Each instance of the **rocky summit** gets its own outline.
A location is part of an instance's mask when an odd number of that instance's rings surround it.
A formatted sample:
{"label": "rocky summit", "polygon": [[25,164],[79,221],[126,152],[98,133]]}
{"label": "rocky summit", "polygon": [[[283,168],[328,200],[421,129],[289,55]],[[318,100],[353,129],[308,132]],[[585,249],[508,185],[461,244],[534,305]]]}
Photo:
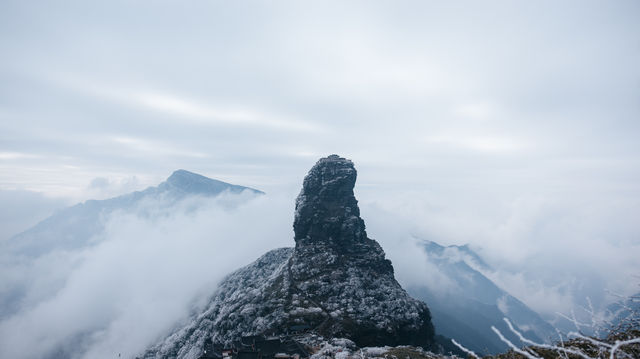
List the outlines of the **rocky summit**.
{"label": "rocky summit", "polygon": [[189,323],[146,352],[145,357],[196,358],[202,353],[205,343],[210,342],[227,345],[245,335],[282,335],[293,331],[316,333],[328,338],[339,337],[351,339],[359,346],[416,345],[428,348],[434,344],[434,330],[427,304],[410,297],[395,279],[392,265],[378,243],[367,236],[353,191],[357,173],[352,162],[335,154],[318,161],[305,178],[302,189],[296,201],[294,225],[295,248],[282,248],[267,253],[253,263],[231,274],[223,280],[203,312],[193,317]]}
{"label": "rocky summit", "polygon": [[294,226],[296,246],[289,262],[289,271],[294,292],[316,304],[322,310],[316,318],[306,315],[293,315],[288,319],[293,322],[309,323],[325,336],[345,337],[354,341],[360,346],[414,344],[426,345],[433,334],[429,312],[425,304],[409,297],[395,279],[391,262],[385,258],[385,253],[376,241],[368,238],[353,191],[357,174],[352,161],[333,155],[319,160],[306,177],[296,203]]}
{"label": "rocky summit", "polygon": [[296,246],[326,244],[343,245],[348,247],[352,244],[366,240],[366,235],[364,222],[360,217],[359,209],[353,191],[355,185],[357,174],[352,162],[336,155],[332,155],[328,157],[320,159],[304,179],[303,187],[296,201],[294,227]]}

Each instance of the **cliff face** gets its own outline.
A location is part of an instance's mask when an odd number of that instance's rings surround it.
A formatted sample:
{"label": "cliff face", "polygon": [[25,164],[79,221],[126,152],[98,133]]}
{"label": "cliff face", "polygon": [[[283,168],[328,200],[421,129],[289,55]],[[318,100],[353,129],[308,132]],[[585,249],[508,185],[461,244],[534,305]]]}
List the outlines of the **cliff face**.
{"label": "cliff face", "polygon": [[357,174],[352,162],[336,155],[319,160],[305,178],[302,190],[297,200],[294,224],[296,246],[290,261],[289,271],[294,290],[313,302],[330,316],[330,320],[291,317],[293,321],[312,322],[322,335],[351,338],[360,346],[414,344],[426,346],[433,335],[430,314],[425,304],[410,298],[395,280],[391,262],[385,258],[385,253],[376,241],[368,238],[353,191]]}
{"label": "cliff face", "polygon": [[353,191],[357,174],[352,162],[336,155],[319,160],[306,177],[300,194],[297,199],[294,223],[295,247],[271,251],[252,264],[233,273],[223,281],[204,312],[193,318],[191,322],[146,353],[146,357],[169,357],[194,358],[198,356],[205,341],[229,343],[242,335],[259,334],[283,334],[295,328],[312,330],[326,337],[342,337],[351,339],[360,346],[373,346],[406,344],[430,347],[433,343],[434,332],[429,311],[425,304],[410,297],[395,280],[392,265],[377,242],[368,238]]}
{"label": "cliff face", "polygon": [[303,187],[296,201],[294,227],[296,246],[311,245],[323,243],[348,246],[366,240],[366,235],[364,221],[360,218],[360,214],[353,190],[355,185],[357,174],[352,162],[336,155],[332,155],[328,157],[320,159],[304,179]]}

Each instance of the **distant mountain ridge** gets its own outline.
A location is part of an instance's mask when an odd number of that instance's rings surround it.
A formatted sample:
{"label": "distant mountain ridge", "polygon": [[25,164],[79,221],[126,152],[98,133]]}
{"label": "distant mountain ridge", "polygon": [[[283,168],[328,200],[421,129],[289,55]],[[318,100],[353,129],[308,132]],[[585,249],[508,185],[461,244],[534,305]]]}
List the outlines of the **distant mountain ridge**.
{"label": "distant mountain ridge", "polygon": [[[0,277],[3,282],[0,288],[0,320],[16,312],[23,304],[23,299],[29,295],[30,283],[23,279],[26,268],[31,268],[42,257],[47,264],[47,258],[57,258],[57,253],[81,251],[102,241],[106,224],[114,213],[119,212],[135,215],[150,215],[148,207],[160,207],[166,214],[175,210],[177,204],[195,197],[212,198],[227,193],[237,197],[247,193],[251,196],[263,195],[263,192],[252,188],[226,183],[184,170],[178,170],[157,186],[104,200],[89,200],[58,211],[33,227],[0,243],[0,271],[5,270],[8,275]],[[42,292],[55,291],[58,284],[46,284]],[[202,205],[206,201],[198,201],[198,205]],[[23,268],[14,274],[15,268]],[[246,200],[242,196],[239,201]]]}
{"label": "distant mountain ridge", "polygon": [[165,200],[170,204],[192,196],[214,197],[226,192],[236,194],[246,191],[253,194],[260,195],[265,193],[252,188],[236,185],[213,179],[186,170],[180,169],[173,172],[166,180],[155,187],[149,187],[142,191],[137,191],[112,198],[103,200],[89,200],[58,211],[29,229],[14,236],[2,244],[7,250],[27,256],[39,256],[51,250],[68,250],[86,244],[87,240],[104,229],[104,221],[108,215],[117,210],[128,210],[148,199],[160,199]]}
{"label": "distant mountain ridge", "polygon": [[[167,180],[156,187],[158,193],[167,192],[173,192],[187,194],[193,194],[209,196],[217,195],[225,191],[233,193],[239,193],[245,191],[249,191],[256,194],[265,194],[262,191],[248,187],[240,186],[209,178],[202,175],[191,172],[181,169],[173,172],[171,176]],[[151,191],[152,187],[144,191]]]}
{"label": "distant mountain ridge", "polygon": [[414,285],[407,288],[410,294],[429,303],[437,333],[454,339],[479,354],[493,354],[505,351],[508,347],[491,331],[491,326],[495,326],[514,343],[520,342],[508,329],[502,318],[509,318],[528,338],[539,341],[547,341],[556,334],[554,328],[532,310],[519,300],[500,288],[482,273],[491,269],[468,245],[460,246],[443,246],[433,241],[421,240],[420,244],[430,262],[436,266],[441,274],[451,281],[452,287],[447,291],[427,286]]}

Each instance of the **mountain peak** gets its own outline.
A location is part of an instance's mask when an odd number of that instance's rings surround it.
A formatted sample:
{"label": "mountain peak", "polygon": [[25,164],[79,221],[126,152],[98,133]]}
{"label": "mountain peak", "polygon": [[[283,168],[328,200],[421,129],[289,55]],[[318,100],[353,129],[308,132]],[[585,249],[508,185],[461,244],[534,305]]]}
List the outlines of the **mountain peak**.
{"label": "mountain peak", "polygon": [[302,189],[296,201],[294,225],[295,239],[297,245],[319,241],[328,242],[345,243],[359,241],[366,238],[365,225],[360,217],[360,212],[353,191],[356,182],[357,172],[351,161],[334,154],[318,160],[308,173],[304,180]]}
{"label": "mountain peak", "polygon": [[226,190],[227,190],[233,193],[238,193],[247,190],[254,193],[264,194],[261,191],[246,187],[231,184],[221,181],[209,178],[199,174],[182,169],[178,169],[169,176],[166,181],[159,185],[158,188],[162,190],[174,190],[191,194],[216,195]]}
{"label": "mountain peak", "polygon": [[[139,204],[145,201],[162,199],[167,206],[173,205],[178,201],[193,196],[214,197],[223,193],[239,194],[245,191],[251,194],[264,194],[264,192],[252,188],[231,184],[206,177],[183,169],[175,170],[164,182],[156,186],[110,198],[101,200],[90,200],[60,210],[27,230],[12,237],[10,241],[5,242],[14,252],[35,257],[43,255],[55,249],[63,249],[68,250],[80,248],[90,243],[89,239],[97,235],[104,229],[105,223],[104,219],[115,211],[122,210],[129,212],[138,210]],[[9,247],[0,248],[0,252],[8,250]]]}
{"label": "mountain peak", "polygon": [[182,169],[178,169],[173,172],[167,179],[166,181],[170,183],[181,183],[186,181],[190,182],[206,180],[211,180],[206,177],[199,174]]}
{"label": "mountain peak", "polygon": [[312,335],[350,339],[360,346],[407,345],[419,345],[427,348],[434,345],[434,331],[429,310],[426,304],[410,297],[395,279],[393,267],[379,244],[374,240],[367,237],[353,191],[356,178],[356,171],[352,162],[335,154],[318,160],[304,179],[303,187],[297,199],[294,226],[296,247],[268,252],[256,262],[229,275],[221,284],[202,313],[193,321],[150,350],[145,357],[160,357],[178,352],[177,358],[185,358],[192,352],[196,358],[201,352],[203,343],[208,340],[213,343],[231,343],[243,335],[283,335],[301,327]]}

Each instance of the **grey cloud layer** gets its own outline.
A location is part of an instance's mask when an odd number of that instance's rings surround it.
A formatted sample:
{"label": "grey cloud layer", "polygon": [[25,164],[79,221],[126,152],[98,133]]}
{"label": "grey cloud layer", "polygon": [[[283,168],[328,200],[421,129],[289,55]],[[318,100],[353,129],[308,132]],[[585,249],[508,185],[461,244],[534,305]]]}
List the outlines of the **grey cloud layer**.
{"label": "grey cloud layer", "polygon": [[[638,11],[636,2],[527,3],[523,2],[480,4],[471,2],[437,3],[406,2],[328,3],[319,4],[277,3],[227,4],[195,1],[188,4],[112,2],[108,4],[3,2],[1,40],[4,47],[0,112],[3,152],[37,157],[2,158],[3,173],[10,172],[27,180],[29,168],[46,165],[63,172],[66,166],[91,167],[99,177],[108,172],[160,175],[179,167],[193,167],[203,172],[230,173],[249,181],[305,170],[301,159],[338,151],[359,161],[376,161],[382,168],[403,157],[415,171],[406,180],[416,182],[427,171],[432,174],[430,163],[446,158],[451,167],[436,168],[443,177],[453,167],[478,163],[510,170],[526,161],[539,171],[552,172],[547,159],[564,159],[568,168],[597,158],[596,171],[614,161],[624,161],[629,176],[637,176],[638,88],[640,54],[635,39],[639,29],[631,14]],[[66,170],[88,183],[92,177],[70,168]],[[236,165],[259,166],[237,171]],[[383,182],[385,169],[376,169]]]}
{"label": "grey cloud layer", "polygon": [[0,356],[15,358],[40,358],[56,354],[72,358],[112,358],[120,353],[125,357],[133,357],[189,315],[191,310],[212,293],[218,281],[231,271],[253,260],[269,249],[292,244],[292,231],[289,218],[289,201],[276,198],[253,198],[249,195],[222,195],[215,199],[189,198],[171,206],[163,200],[150,200],[127,212],[117,212],[108,217],[105,231],[87,239],[83,246],[73,250],[55,250],[36,258],[25,256],[11,257],[5,252],[0,257],[3,304],[10,301],[15,294],[10,288],[25,293],[13,311],[0,317]]}
{"label": "grey cloud layer", "polygon": [[[505,268],[496,279],[536,309],[550,311],[543,296],[566,308],[562,286],[583,272],[593,295],[602,287],[637,289],[629,279],[640,230],[634,215],[640,210],[640,74],[639,5],[637,1],[393,2],[252,3],[197,1],[186,3],[116,1],[107,3],[2,1],[0,11],[0,190],[30,190],[77,200],[116,194],[157,184],[176,168],[184,168],[226,181],[294,197],[305,173],[318,157],[338,153],[354,160],[359,171],[358,197],[410,218],[422,233],[443,244],[473,243]],[[97,178],[105,178],[110,188],[88,187]],[[49,204],[24,201],[24,205],[51,211]],[[567,274],[551,282],[546,280],[559,271]],[[594,263],[606,263],[609,268],[602,272]],[[12,220],[6,212],[0,223]]]}
{"label": "grey cloud layer", "polygon": [[[24,295],[12,311],[0,317],[0,355],[13,358],[38,358],[54,352],[74,358],[111,358],[120,353],[127,357],[133,357],[182,321],[215,290],[216,283],[229,272],[255,259],[269,249],[294,245],[292,223],[294,200],[290,195],[269,195],[257,197],[224,195],[215,199],[189,198],[171,205],[160,199],[149,200],[126,212],[117,212],[106,218],[106,229],[77,249],[51,252],[35,259],[0,255],[2,299],[11,301],[11,286],[18,288]],[[592,296],[596,304],[602,303],[603,288],[619,291],[628,290],[628,273],[640,270],[635,255],[640,248],[637,242],[623,244],[596,241],[599,235],[611,233],[608,228],[601,228],[600,213],[589,214],[580,213],[550,224],[560,228],[546,229],[554,202],[537,203],[532,207],[529,200],[510,206],[509,223],[493,223],[487,219],[495,216],[496,211],[507,210],[500,205],[473,201],[468,212],[442,205],[454,196],[432,194],[428,202],[396,196],[396,202],[382,201],[365,189],[358,195],[369,236],[378,240],[393,263],[398,280],[405,286],[426,285],[438,292],[454,291],[454,284],[431,263],[419,247],[419,238],[454,243],[464,238],[485,254],[495,269],[492,277],[504,288],[547,316],[557,311],[567,312],[586,295]],[[564,241],[563,236],[578,229],[585,219],[593,223],[577,239]],[[477,208],[483,208],[484,218],[477,218]],[[626,232],[638,229],[623,227],[618,228]]]}

